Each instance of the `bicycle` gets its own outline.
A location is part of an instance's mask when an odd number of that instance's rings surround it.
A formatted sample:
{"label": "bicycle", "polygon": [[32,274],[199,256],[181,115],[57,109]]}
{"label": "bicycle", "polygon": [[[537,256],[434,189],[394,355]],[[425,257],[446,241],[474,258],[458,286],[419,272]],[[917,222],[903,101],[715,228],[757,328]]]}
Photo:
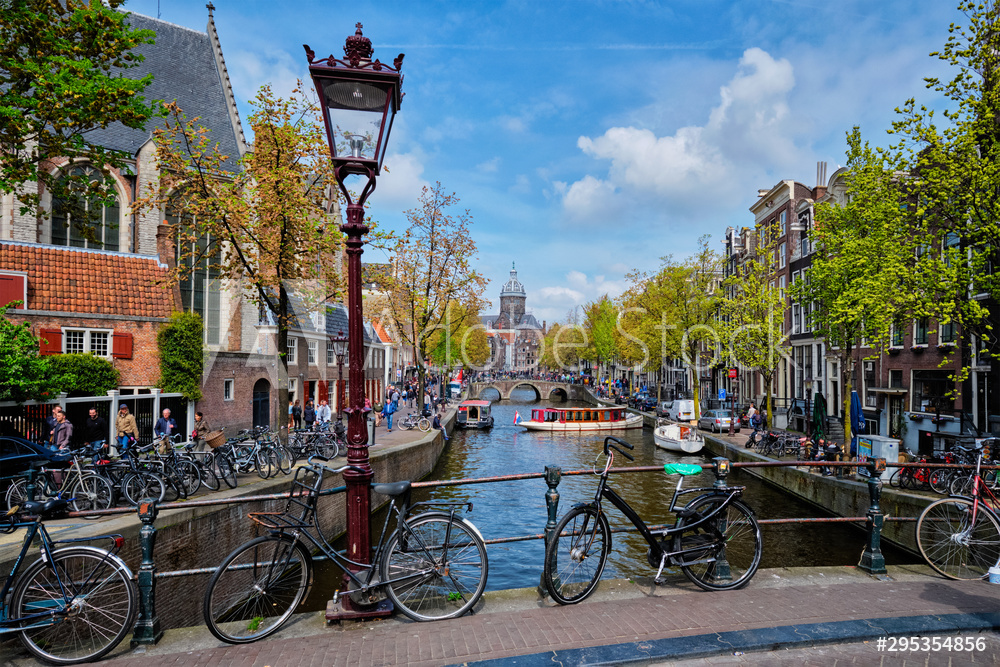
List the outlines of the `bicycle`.
{"label": "bicycle", "polygon": [[927,506],[919,516],[916,526],[916,541],[921,554],[932,568],[947,578],[969,580],[985,578],[991,568],[1000,564],[1000,517],[997,512],[1000,502],[984,481],[980,473],[983,457],[981,452],[984,440],[977,440],[974,449],[977,453],[975,471],[972,476],[971,497],[955,496],[938,500]]}
{"label": "bicycle", "polygon": [[[692,583],[708,591],[736,589],[746,586],[757,571],[762,553],[761,531],[752,509],[740,500],[745,487],[702,488],[682,489],[684,476],[698,474],[702,471],[701,466],[688,464],[667,464],[664,468],[666,474],[680,474],[668,511],[677,515],[673,527],[651,530],[633,508],[607,484],[615,450],[630,460],[635,459],[616,445],[632,449],[633,445],[608,435],[603,446],[606,461],[602,472],[594,471],[600,478],[593,502],[577,505],[561,519],[547,544],[543,569],[543,580],[549,594],[559,604],[575,604],[585,599],[596,589],[606,564],[611,547],[611,532],[601,499],[607,499],[631,521],[648,543],[647,560],[651,567],[658,567],[655,582],[661,583],[660,577],[665,566],[677,564]],[[677,501],[681,495],[704,492],[678,510]]]}
{"label": "bicycle", "polygon": [[[21,550],[0,592],[0,634],[18,632],[23,645],[40,660],[65,665],[96,660],[110,652],[132,629],[138,610],[138,594],[129,569],[117,555],[124,543],[122,535],[104,535],[92,538],[51,540],[42,520],[66,510],[68,501],[62,498],[53,498],[44,502],[26,501],[23,506],[11,507],[6,514],[7,524],[0,532],[11,533],[18,528],[27,528]],[[21,573],[21,567],[35,537],[40,541],[41,556]],[[113,551],[77,543],[110,539]],[[16,517],[21,509],[36,517],[31,520],[20,520]],[[75,544],[66,548],[54,549],[58,544]]]}
{"label": "bicycle", "polygon": [[[112,506],[114,498],[114,490],[107,480],[91,470],[84,469],[79,460],[85,456],[93,456],[93,452],[86,448],[63,453],[53,452],[59,458],[53,460],[70,463],[69,468],[56,468],[42,467],[38,468],[39,476],[36,482],[35,496],[39,499],[62,497],[70,498],[74,510],[81,511],[107,509]],[[17,505],[22,505],[28,498],[26,477],[15,481],[7,490],[5,498],[8,509]]]}
{"label": "bicycle", "polygon": [[[357,605],[365,606],[377,603],[384,593],[408,617],[419,622],[457,617],[472,609],[482,596],[488,575],[488,562],[484,541],[474,525],[456,515],[457,508],[465,506],[471,511],[472,503],[431,501],[410,504],[410,481],[371,485],[374,492],[390,497],[389,510],[370,564],[356,563],[327,543],[317,519],[317,506],[325,475],[362,470],[354,465],[334,469],[316,462],[323,457],[312,456],[307,465],[296,469],[290,496],[283,512],[257,512],[247,515],[270,533],[250,541],[234,550],[213,573],[204,597],[203,614],[208,628],[217,639],[234,644],[250,643],[278,631],[306,596],[312,581],[312,560],[308,543],[342,568],[351,581],[345,594]],[[417,506],[448,507],[449,511],[427,511],[411,518],[406,515]],[[396,529],[386,536],[393,512],[396,517]],[[347,487],[341,486],[323,493],[342,493]]]}
{"label": "bicycle", "polygon": [[420,416],[416,413],[411,413],[398,422],[399,427],[406,430],[410,430],[416,426],[421,432],[428,432],[431,427],[430,421],[425,417]]}

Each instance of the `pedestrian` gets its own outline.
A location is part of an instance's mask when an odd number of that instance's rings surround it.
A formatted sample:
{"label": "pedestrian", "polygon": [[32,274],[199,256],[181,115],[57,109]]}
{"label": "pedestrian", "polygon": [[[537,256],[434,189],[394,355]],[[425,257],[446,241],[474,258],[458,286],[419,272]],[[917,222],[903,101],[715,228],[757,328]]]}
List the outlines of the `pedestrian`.
{"label": "pedestrian", "polygon": [[294,413],[293,415],[294,407],[294,401],[289,399],[288,412],[288,429],[291,430],[294,428]]}
{"label": "pedestrian", "polygon": [[327,400],[322,400],[319,407],[316,412],[317,421],[324,423],[330,422],[332,415],[332,411],[328,404]]}
{"label": "pedestrian", "polygon": [[442,422],[442,414],[440,410],[434,414],[434,416],[432,425],[434,429],[437,429],[441,431],[445,441],[449,440],[448,434]]}
{"label": "pedestrian", "polygon": [[119,407],[119,412],[116,418],[116,422],[115,427],[118,440],[118,454],[127,456],[130,447],[135,441],[138,430],[136,420],[134,415],[130,414],[127,404],[122,403]]}
{"label": "pedestrian", "polygon": [[302,412],[302,419],[305,424],[305,428],[308,430],[312,430],[316,417],[316,413],[313,404],[311,400],[307,400],[304,408]]}
{"label": "pedestrian", "polygon": [[295,400],[293,405],[292,412],[294,424],[294,429],[301,429],[302,425],[302,420],[303,412],[298,400]]}
{"label": "pedestrian", "polygon": [[176,421],[171,416],[171,412],[169,408],[165,408],[162,412],[162,417],[158,419],[154,427],[154,436],[159,439],[158,452],[161,454],[166,454],[170,452],[171,447],[170,438],[178,429]]}
{"label": "pedestrian", "polygon": [[192,432],[192,439],[196,445],[195,450],[200,452],[208,450],[206,437],[210,430],[207,420],[205,420],[203,413],[199,411],[195,416],[194,430]]}
{"label": "pedestrian", "polygon": [[375,404],[372,408],[373,413],[375,418],[375,423],[376,427],[380,425],[384,417],[384,404],[380,402]]}
{"label": "pedestrian", "polygon": [[398,410],[398,404],[391,401],[387,401],[383,410],[386,419],[387,425],[387,433],[392,431],[393,418],[393,414]]}
{"label": "pedestrian", "polygon": [[58,422],[58,413],[62,411],[62,408],[58,405],[53,406],[51,414],[46,419],[44,429],[42,435],[42,440],[50,445],[54,445],[53,437],[53,433]]}
{"label": "pedestrian", "polygon": [[89,447],[95,456],[99,450],[106,448],[107,443],[108,433],[108,426],[107,422],[103,417],[99,416],[95,407],[91,407],[88,412],[88,418],[83,429],[84,444]]}
{"label": "pedestrian", "polygon": [[56,414],[57,421],[52,434],[53,445],[60,451],[64,452],[70,450],[70,442],[73,435],[73,424],[67,420],[64,412],[60,409]]}

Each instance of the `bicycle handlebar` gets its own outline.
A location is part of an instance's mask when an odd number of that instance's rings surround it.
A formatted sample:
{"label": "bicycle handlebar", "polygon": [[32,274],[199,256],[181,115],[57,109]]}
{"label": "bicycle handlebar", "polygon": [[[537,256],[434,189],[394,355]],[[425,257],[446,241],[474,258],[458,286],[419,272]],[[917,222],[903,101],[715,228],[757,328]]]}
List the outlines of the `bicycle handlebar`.
{"label": "bicycle handlebar", "polygon": [[321,468],[328,472],[335,474],[339,474],[348,470],[352,470],[359,473],[365,473],[366,471],[360,467],[352,465],[347,465],[335,469],[315,462],[315,460],[326,462],[330,460],[329,459],[318,454],[308,457],[307,461],[310,466],[316,468]]}
{"label": "bicycle handlebar", "polygon": [[634,449],[634,446],[614,436],[606,436],[603,447],[605,455],[609,455],[609,448],[614,449],[631,461],[635,461],[634,457],[624,451],[614,444],[610,443],[617,443],[631,450]]}

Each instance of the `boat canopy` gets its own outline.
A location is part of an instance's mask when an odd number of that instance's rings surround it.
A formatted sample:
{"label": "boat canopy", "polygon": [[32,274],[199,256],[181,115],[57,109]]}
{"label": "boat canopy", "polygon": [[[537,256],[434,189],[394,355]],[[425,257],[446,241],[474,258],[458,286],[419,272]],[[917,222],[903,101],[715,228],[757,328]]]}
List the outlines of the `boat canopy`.
{"label": "boat canopy", "polygon": [[533,409],[531,420],[537,422],[617,422],[626,419],[626,410],[618,408],[566,409],[559,408]]}

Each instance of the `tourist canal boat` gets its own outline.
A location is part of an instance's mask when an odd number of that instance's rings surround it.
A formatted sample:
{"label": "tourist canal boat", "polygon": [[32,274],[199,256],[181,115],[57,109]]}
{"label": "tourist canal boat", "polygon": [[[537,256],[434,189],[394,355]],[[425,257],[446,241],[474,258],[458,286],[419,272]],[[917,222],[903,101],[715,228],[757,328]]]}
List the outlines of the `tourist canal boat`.
{"label": "tourist canal boat", "polygon": [[481,429],[490,429],[494,424],[494,419],[491,413],[491,405],[490,401],[482,400],[466,400],[459,404],[458,409],[455,426],[458,428]]}
{"label": "tourist canal boat", "polygon": [[530,430],[549,431],[600,431],[642,428],[643,420],[641,415],[630,413],[623,408],[611,407],[592,408],[556,408],[532,409],[530,420],[520,421],[520,425]]}
{"label": "tourist canal boat", "polygon": [[704,446],[704,439],[694,426],[683,424],[664,419],[659,419],[653,434],[654,442],[660,448],[675,452],[690,454],[698,453]]}

